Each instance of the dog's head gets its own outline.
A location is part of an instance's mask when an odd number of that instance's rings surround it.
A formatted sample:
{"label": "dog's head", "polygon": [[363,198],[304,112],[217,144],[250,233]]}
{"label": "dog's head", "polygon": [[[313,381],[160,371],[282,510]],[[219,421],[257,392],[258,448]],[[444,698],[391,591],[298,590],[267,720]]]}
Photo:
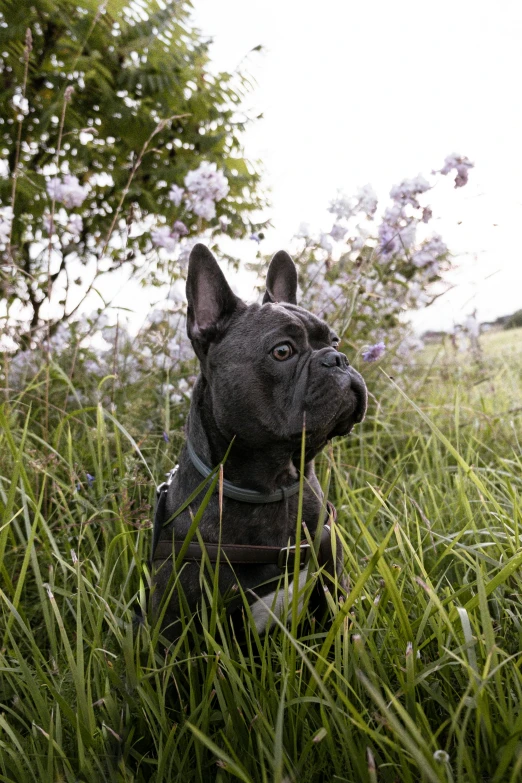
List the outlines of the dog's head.
{"label": "dog's head", "polygon": [[350,366],[347,357],[339,351],[339,338],[326,322],[296,304],[297,272],[292,259],[282,250],[270,262],[263,303],[248,305],[233,293],[211,252],[204,245],[196,244],[190,256],[187,283],[188,310],[187,331],[201,365],[201,372],[211,391],[212,414],[219,430],[228,441],[235,435],[243,444],[258,448],[275,443],[287,443],[298,451],[304,424],[306,431],[307,459],[318,453],[332,437],[349,433],[354,425],[364,418],[367,400],[366,386],[360,374]]}

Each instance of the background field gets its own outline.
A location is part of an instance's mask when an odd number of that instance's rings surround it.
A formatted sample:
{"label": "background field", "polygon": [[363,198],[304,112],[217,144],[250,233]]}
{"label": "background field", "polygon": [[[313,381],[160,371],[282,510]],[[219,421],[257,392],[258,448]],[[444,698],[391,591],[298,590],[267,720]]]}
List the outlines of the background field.
{"label": "background field", "polygon": [[338,510],[352,590],[343,604],[333,607],[329,631],[300,626],[295,638],[280,624],[262,639],[250,628],[246,648],[239,648],[221,619],[218,602],[209,586],[204,638],[194,638],[189,630],[174,648],[163,645],[156,628],[132,623],[136,597],[143,602],[154,486],[174,462],[181,438],[182,409],[169,410],[170,442],[144,425],[139,399],[70,406],[75,394],[66,375],[52,367],[3,405],[0,424],[1,577],[0,656],[0,781],[300,781],[459,781],[516,781],[522,778],[521,572],[522,398],[522,329],[484,335],[482,358],[453,350],[450,345],[429,346],[412,367],[380,367],[363,368],[372,396],[368,418],[349,439],[337,442],[320,461],[320,473]]}

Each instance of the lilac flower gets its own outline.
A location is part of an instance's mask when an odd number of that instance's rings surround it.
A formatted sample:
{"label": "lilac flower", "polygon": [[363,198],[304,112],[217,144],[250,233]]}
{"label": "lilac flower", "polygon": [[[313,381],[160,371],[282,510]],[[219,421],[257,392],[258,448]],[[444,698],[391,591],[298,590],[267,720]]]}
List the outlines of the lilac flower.
{"label": "lilac flower", "polygon": [[378,230],[379,240],[379,249],[380,255],[386,259],[401,252],[402,247],[399,235],[399,230],[398,228],[383,221],[380,225]]}
{"label": "lilac flower", "polygon": [[320,237],[319,243],[322,248],[329,254],[331,254],[333,247],[329,235],[323,232]]}
{"label": "lilac flower", "polygon": [[415,240],[416,228],[414,222],[407,225],[396,228],[382,224],[379,229],[379,235],[381,242],[379,250],[383,257],[388,258],[393,255],[402,254],[406,254],[410,251]]}
{"label": "lilac flower", "polygon": [[192,211],[197,215],[208,221],[212,220],[216,215],[216,211],[215,202],[210,198],[200,198],[196,197],[189,200],[189,205]]}
{"label": "lilac flower", "polygon": [[469,170],[475,166],[466,156],[462,156],[454,153],[445,158],[444,165],[440,171],[441,174],[446,175],[454,169],[458,172],[455,180],[455,188],[461,187],[467,184],[469,175]]}
{"label": "lilac flower", "polygon": [[9,240],[13,218],[13,212],[12,207],[8,206],[6,207],[0,207],[0,244],[6,245],[9,241]]}
{"label": "lilac flower", "polygon": [[370,184],[366,184],[358,189],[356,195],[357,203],[356,212],[364,212],[369,217],[373,217],[377,209],[378,201],[376,194],[373,188]]}
{"label": "lilac flower", "polygon": [[181,267],[185,267],[188,263],[191,251],[195,244],[201,240],[196,237],[191,237],[183,241],[180,250],[178,260]]}
{"label": "lilac flower", "polygon": [[417,209],[420,205],[417,197],[421,194],[429,190],[431,186],[427,180],[419,174],[415,179],[405,179],[398,185],[393,186],[390,192],[390,197],[395,201],[403,205],[409,204]]}
{"label": "lilac flower", "polygon": [[340,191],[336,198],[331,201],[328,208],[328,212],[335,215],[337,220],[345,219],[348,220],[354,213],[353,204],[353,200],[342,193]]}
{"label": "lilac flower", "polygon": [[433,215],[432,209],[430,207],[426,207],[423,209],[421,221],[427,224],[432,217]]}
{"label": "lilac flower", "polygon": [[184,189],[174,184],[171,188],[168,194],[168,198],[173,202],[176,207],[180,205],[183,198],[184,193]]}
{"label": "lilac flower", "polygon": [[178,220],[174,223],[173,228],[173,234],[177,234],[179,236],[184,236],[188,235],[189,231],[187,227],[183,222]]}
{"label": "lilac flower", "polygon": [[96,478],[92,475],[88,473],[86,473],[86,476],[89,488],[90,487],[92,487],[94,483],[95,479]]}
{"label": "lilac flower", "polygon": [[344,227],[341,224],[337,223],[331,228],[330,235],[334,241],[342,241],[347,233],[348,229]]}
{"label": "lilac flower", "polygon": [[52,178],[47,184],[47,191],[51,199],[63,203],[66,208],[80,207],[87,196],[89,191],[89,185],[81,186],[77,177],[72,175],[65,175],[61,181],[59,177]]}
{"label": "lilac flower", "polygon": [[62,182],[57,176],[48,181],[46,186],[47,192],[51,199],[55,201],[61,200],[62,190]]}
{"label": "lilac flower", "polygon": [[448,248],[439,235],[435,234],[423,243],[419,249],[413,254],[412,259],[413,264],[420,268],[432,264],[448,253]]}
{"label": "lilac flower", "polygon": [[384,354],[386,349],[384,341],[369,347],[362,353],[362,357],[364,361],[369,362],[374,362],[379,360]]}
{"label": "lilac flower", "polygon": [[165,431],[163,431],[162,436],[165,443],[169,443],[170,439],[168,433]]}
{"label": "lilac flower", "polygon": [[185,177],[184,182],[188,191],[199,200],[217,202],[221,200],[227,196],[229,191],[228,180],[221,171],[217,171],[217,167],[215,163],[210,163],[203,161],[196,170],[189,172]]}
{"label": "lilac flower", "polygon": [[174,252],[178,243],[179,236],[172,234],[171,229],[167,226],[161,226],[151,231],[151,238],[153,245],[160,248],[164,248],[169,252]]}
{"label": "lilac flower", "polygon": [[301,222],[299,226],[297,234],[296,233],[297,238],[301,238],[306,239],[310,238],[311,234],[311,228],[310,223],[306,222]]}
{"label": "lilac flower", "polygon": [[75,237],[78,237],[83,229],[83,221],[81,216],[76,214],[70,215],[65,229]]}

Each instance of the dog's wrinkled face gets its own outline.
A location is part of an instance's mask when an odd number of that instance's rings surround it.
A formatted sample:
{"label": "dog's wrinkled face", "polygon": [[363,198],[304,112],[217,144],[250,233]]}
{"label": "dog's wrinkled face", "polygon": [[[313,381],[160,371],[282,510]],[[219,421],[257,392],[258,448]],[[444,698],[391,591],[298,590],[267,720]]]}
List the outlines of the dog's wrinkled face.
{"label": "dog's wrinkled face", "polygon": [[234,295],[210,252],[203,245],[197,245],[192,252],[187,283],[188,311],[188,332],[201,363],[202,373],[210,386],[215,424],[228,441],[235,435],[244,443],[258,448],[275,443],[290,443],[298,450],[304,423],[307,435],[307,458],[313,457],[332,437],[346,434],[364,418],[367,396],[365,384],[358,372],[351,368],[345,355],[339,351],[339,337],[325,322],[296,304],[297,275],[294,264],[286,253],[278,253],[270,265],[264,302],[248,306]]}

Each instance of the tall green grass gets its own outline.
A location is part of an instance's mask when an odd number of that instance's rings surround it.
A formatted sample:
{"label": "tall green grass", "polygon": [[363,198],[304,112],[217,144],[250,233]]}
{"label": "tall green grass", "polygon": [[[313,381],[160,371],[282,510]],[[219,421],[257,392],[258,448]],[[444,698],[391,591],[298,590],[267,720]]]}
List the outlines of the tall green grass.
{"label": "tall green grass", "polygon": [[260,637],[245,612],[246,642],[240,646],[225,621],[210,578],[203,580],[202,634],[195,635],[189,625],[175,645],[167,644],[156,627],[133,621],[136,602],[145,603],[154,485],[176,459],[165,442],[145,432],[138,416],[96,405],[58,412],[69,382],[54,369],[54,383],[63,383],[62,394],[53,397],[58,413],[44,416],[43,388],[35,382],[4,405],[0,414],[0,578],[0,781],[9,781],[295,781],[399,781],[512,782],[522,779],[522,548],[520,540],[522,519],[522,358],[520,332],[510,332],[508,345],[498,346],[492,335],[482,361],[432,348],[416,366],[389,379],[377,370],[367,376],[373,399],[367,420],[350,438],[337,442],[319,463],[323,480],[330,470],[330,498],[336,503],[350,584],[347,600],[331,609],[330,626],[320,629],[309,623],[275,624],[272,632]]}

